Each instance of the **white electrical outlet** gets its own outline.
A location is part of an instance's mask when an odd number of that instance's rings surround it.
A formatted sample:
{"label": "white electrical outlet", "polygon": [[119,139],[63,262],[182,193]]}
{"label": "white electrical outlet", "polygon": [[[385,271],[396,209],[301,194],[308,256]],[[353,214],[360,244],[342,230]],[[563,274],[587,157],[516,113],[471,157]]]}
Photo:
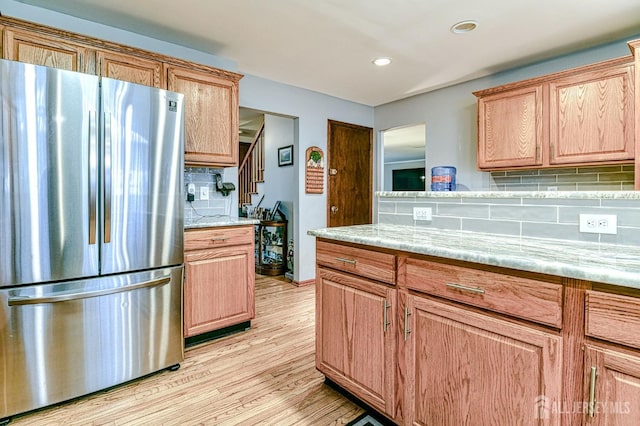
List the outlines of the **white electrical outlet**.
{"label": "white electrical outlet", "polygon": [[432,219],[432,208],[428,207],[414,207],[413,210],[413,219],[416,220],[427,221],[431,221]]}
{"label": "white electrical outlet", "polygon": [[203,200],[208,200],[209,198],[209,188],[206,186],[201,186],[200,189],[200,199]]}
{"label": "white electrical outlet", "polygon": [[617,234],[617,215],[591,214],[580,214],[579,216],[580,232],[587,233],[610,234]]}
{"label": "white electrical outlet", "polygon": [[195,185],[193,183],[189,183],[187,187],[187,193],[195,195],[196,189],[195,190]]}

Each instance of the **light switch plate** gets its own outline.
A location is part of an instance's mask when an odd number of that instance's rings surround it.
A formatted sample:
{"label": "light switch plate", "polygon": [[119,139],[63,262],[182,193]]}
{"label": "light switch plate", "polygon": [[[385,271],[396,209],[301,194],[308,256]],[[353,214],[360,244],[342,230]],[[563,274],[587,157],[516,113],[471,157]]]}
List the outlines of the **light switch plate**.
{"label": "light switch plate", "polygon": [[208,200],[209,198],[209,188],[206,186],[201,186],[200,189],[200,199],[203,200]]}

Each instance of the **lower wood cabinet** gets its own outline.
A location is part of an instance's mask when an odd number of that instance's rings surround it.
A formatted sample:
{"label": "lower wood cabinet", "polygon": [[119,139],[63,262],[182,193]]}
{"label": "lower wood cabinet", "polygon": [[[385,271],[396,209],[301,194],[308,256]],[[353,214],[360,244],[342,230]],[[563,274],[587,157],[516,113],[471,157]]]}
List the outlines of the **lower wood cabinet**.
{"label": "lower wood cabinet", "polygon": [[640,422],[640,354],[636,356],[614,350],[588,345],[585,349],[585,364],[584,391],[585,395],[582,410],[585,416],[585,425],[602,425],[637,426]]}
{"label": "lower wood cabinet", "polygon": [[317,243],[316,294],[316,367],[326,376],[397,424],[406,425],[568,425],[640,425],[640,290],[415,254],[320,239]]}
{"label": "lower wood cabinet", "polygon": [[365,279],[324,268],[318,268],[316,284],[316,367],[329,378],[379,411],[391,416],[394,405],[395,338],[395,308],[396,290],[392,287]]}
{"label": "lower wood cabinet", "polygon": [[245,322],[255,317],[255,282],[253,232],[253,226],[214,228],[203,230],[186,230],[185,236],[184,324],[184,336],[189,337]]}
{"label": "lower wood cabinet", "polygon": [[407,371],[405,380],[406,424],[431,425],[530,425],[542,423],[560,425],[560,415],[552,412],[551,407],[560,400],[562,363],[562,337],[557,335],[429,299],[410,295],[408,301],[406,356]]}
{"label": "lower wood cabinet", "polygon": [[585,334],[590,340],[586,345],[584,353],[583,412],[586,425],[640,425],[640,298],[636,296],[606,293],[602,291],[588,290],[585,299]]}

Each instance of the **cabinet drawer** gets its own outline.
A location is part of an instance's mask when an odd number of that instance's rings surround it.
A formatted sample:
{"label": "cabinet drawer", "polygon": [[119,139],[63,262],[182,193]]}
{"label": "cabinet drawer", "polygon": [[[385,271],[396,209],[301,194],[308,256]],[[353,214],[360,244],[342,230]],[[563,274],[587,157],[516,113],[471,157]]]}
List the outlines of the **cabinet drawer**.
{"label": "cabinet drawer", "polygon": [[332,268],[337,269],[391,284],[395,284],[396,278],[396,256],[392,254],[378,252],[374,251],[321,241],[317,241],[316,249],[317,247],[316,260],[318,264],[328,266]]}
{"label": "cabinet drawer", "polygon": [[417,259],[408,258],[406,262],[406,271],[405,278],[407,288],[457,301],[498,312],[560,328],[562,324],[562,298],[563,290],[560,282],[551,282],[497,273]]}
{"label": "cabinet drawer", "polygon": [[184,250],[186,251],[215,248],[236,245],[249,244],[253,244],[254,240],[254,228],[251,226],[235,226],[231,227],[221,227],[193,230],[186,230],[184,234]]}
{"label": "cabinet drawer", "polygon": [[612,294],[595,291],[587,291],[585,302],[585,335],[637,348],[640,348],[640,306],[640,299],[632,297]]}

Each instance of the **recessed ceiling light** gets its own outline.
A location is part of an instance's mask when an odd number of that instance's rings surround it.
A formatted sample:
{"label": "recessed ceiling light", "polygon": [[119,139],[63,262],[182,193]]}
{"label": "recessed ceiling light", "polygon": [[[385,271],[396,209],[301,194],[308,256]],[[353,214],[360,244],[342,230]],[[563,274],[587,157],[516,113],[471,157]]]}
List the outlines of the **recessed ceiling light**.
{"label": "recessed ceiling light", "polygon": [[450,29],[450,31],[457,34],[466,33],[474,30],[478,26],[478,22],[473,20],[467,20],[456,23]]}
{"label": "recessed ceiling light", "polygon": [[388,65],[392,62],[390,58],[386,57],[380,57],[375,59],[371,62],[377,66],[384,66]]}

